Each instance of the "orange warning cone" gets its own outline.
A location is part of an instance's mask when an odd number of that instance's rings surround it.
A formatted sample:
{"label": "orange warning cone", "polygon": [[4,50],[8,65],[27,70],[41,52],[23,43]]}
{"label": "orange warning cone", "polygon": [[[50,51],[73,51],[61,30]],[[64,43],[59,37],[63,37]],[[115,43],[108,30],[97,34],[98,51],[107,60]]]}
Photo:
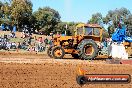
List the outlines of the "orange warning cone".
{"label": "orange warning cone", "polygon": [[85,73],[85,71],[79,67],[79,69],[78,70],[80,75],[84,75]]}

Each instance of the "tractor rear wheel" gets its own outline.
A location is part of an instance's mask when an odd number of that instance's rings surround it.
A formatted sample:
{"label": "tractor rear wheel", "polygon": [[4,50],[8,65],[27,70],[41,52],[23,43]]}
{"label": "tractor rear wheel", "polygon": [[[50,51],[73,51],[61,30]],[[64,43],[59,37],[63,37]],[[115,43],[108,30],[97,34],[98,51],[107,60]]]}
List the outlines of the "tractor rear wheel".
{"label": "tractor rear wheel", "polygon": [[54,47],[50,46],[47,50],[47,53],[50,58],[53,58],[52,52],[52,48]]}
{"label": "tractor rear wheel", "polygon": [[96,43],[92,40],[84,40],[78,45],[79,55],[82,59],[89,60],[91,60],[95,58],[98,54],[98,48]]}
{"label": "tractor rear wheel", "polygon": [[58,59],[62,59],[64,57],[65,53],[64,49],[62,47],[58,46],[57,46],[53,48],[52,51],[53,58]]}

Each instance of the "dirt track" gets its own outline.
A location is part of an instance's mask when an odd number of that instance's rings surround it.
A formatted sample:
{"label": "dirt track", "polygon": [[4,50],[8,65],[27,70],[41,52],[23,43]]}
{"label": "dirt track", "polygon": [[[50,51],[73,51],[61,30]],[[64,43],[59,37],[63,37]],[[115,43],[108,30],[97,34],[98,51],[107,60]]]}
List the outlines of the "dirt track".
{"label": "dirt track", "polygon": [[76,76],[78,67],[80,67],[86,70],[88,74],[131,74],[132,76],[132,65],[123,65],[107,64],[103,61],[94,61],[88,62],[90,61],[74,60],[67,59],[61,60],[55,60],[50,58],[45,54],[28,53],[24,54],[14,53],[0,53],[0,88],[132,88],[132,82],[128,84],[91,84],[82,86],[82,87],[76,83]]}

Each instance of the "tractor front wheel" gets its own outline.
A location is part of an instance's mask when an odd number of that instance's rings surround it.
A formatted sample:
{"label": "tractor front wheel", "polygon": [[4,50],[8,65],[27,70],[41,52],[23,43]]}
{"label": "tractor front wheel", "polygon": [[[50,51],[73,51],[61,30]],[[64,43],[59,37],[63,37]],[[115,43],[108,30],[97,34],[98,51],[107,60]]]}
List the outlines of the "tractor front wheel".
{"label": "tractor front wheel", "polygon": [[62,47],[58,46],[57,46],[53,48],[52,51],[53,58],[58,59],[62,59],[64,57],[65,53],[64,49]]}

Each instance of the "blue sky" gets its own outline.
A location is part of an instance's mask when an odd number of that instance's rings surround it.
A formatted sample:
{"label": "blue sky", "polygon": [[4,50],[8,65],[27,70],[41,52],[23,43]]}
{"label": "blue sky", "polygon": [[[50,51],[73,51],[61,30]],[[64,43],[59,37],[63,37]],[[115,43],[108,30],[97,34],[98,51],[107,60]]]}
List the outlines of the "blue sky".
{"label": "blue sky", "polygon": [[85,23],[91,18],[92,14],[99,12],[104,16],[106,15],[109,10],[115,10],[113,9],[124,7],[130,10],[132,14],[132,7],[131,5],[132,1],[130,0],[31,0],[33,4],[33,11],[36,11],[39,7],[43,7],[48,6],[56,10],[60,13],[61,17],[61,20],[64,21],[68,21],[81,22],[85,22]]}
{"label": "blue sky", "polygon": [[[33,11],[36,11],[39,7],[43,7],[48,6],[56,10],[60,13],[61,17],[62,22],[63,21],[66,21],[71,22],[69,21],[80,22],[85,22],[85,23],[91,18],[92,14],[99,12],[104,16],[106,15],[109,10],[115,10],[113,9],[124,7],[131,11],[132,14],[132,5],[131,7],[132,0],[31,0],[33,4]],[[1,0],[3,1],[5,0]]]}

